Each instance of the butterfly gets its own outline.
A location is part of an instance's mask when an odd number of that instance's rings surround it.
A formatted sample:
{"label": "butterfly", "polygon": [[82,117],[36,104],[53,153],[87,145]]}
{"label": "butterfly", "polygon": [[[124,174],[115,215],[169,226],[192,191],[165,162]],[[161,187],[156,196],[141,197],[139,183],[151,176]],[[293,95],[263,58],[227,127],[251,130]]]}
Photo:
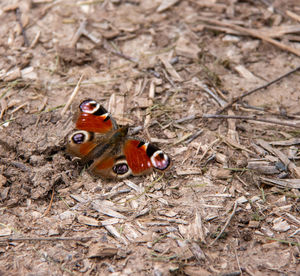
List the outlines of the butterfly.
{"label": "butterfly", "polygon": [[71,154],[80,158],[83,163],[88,164],[90,173],[103,178],[124,178],[130,175],[138,176],[152,172],[153,170],[164,171],[168,169],[171,165],[171,160],[169,156],[157,147],[150,143],[134,138],[127,136],[129,126],[119,127],[116,122],[104,107],[94,100],[90,99],[82,101],[79,107],[79,112],[76,118],[76,130],[68,137],[67,146],[67,151]]}

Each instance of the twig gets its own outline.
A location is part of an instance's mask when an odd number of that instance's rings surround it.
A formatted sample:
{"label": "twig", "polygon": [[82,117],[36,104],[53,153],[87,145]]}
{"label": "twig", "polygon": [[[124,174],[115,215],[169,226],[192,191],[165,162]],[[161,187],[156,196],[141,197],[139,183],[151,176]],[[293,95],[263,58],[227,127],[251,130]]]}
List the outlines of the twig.
{"label": "twig", "polygon": [[83,33],[85,30],[87,23],[87,21],[85,20],[81,22],[79,27],[75,34],[74,35],[71,41],[70,46],[73,48],[76,44],[80,37]]}
{"label": "twig", "polygon": [[199,130],[196,132],[189,138],[184,142],[187,144],[189,144],[190,143],[198,137],[200,136],[203,131],[201,128],[200,130]]}
{"label": "twig", "polygon": [[104,39],[103,40],[103,47],[108,51],[113,54],[118,56],[133,63],[138,64],[139,60],[136,58],[134,58],[124,54],[121,52],[114,49],[111,49],[111,47],[108,42]]}
{"label": "twig", "polygon": [[66,111],[69,107],[77,94],[79,90],[84,74],[82,74],[79,80],[70,97],[68,101],[61,112],[61,115],[64,115]]}
{"label": "twig", "polygon": [[45,212],[44,213],[41,217],[45,217],[49,212],[52,206],[53,201],[55,192],[54,187],[52,190],[52,193],[49,205]]}
{"label": "twig", "polygon": [[38,31],[35,37],[31,43],[30,46],[31,49],[34,48],[39,40],[41,33],[41,31]]}
{"label": "twig", "polygon": [[178,119],[173,122],[178,124],[181,123],[188,121],[189,121],[200,118],[202,117],[194,114],[193,115],[189,115],[189,116]]}
{"label": "twig", "polygon": [[153,104],[153,100],[155,96],[155,83],[153,79],[150,84],[149,91],[149,101],[150,103],[148,108],[147,109],[147,114],[145,118],[144,125],[144,129],[150,141],[150,137],[151,139],[148,128],[151,120],[151,107]]}
{"label": "twig", "polygon": [[207,22],[213,25],[219,25],[231,28],[238,31],[246,33],[251,36],[256,37],[262,40],[269,42],[269,43],[274,45],[281,49],[292,53],[296,55],[296,56],[300,56],[300,51],[285,44],[271,38],[263,34],[256,30],[250,29],[245,28],[240,26],[229,23],[224,22],[217,20],[207,18],[202,16],[198,16],[198,19],[203,20],[201,21]]}
{"label": "twig", "polygon": [[299,70],[300,68],[300,66],[299,66],[294,69],[288,72],[273,80],[252,90],[248,91],[232,100],[231,102],[226,105],[220,110],[216,113],[219,114],[231,107],[232,105],[240,100],[245,97],[250,95],[259,90],[264,89],[277,82],[295,72]]}
{"label": "twig", "polygon": [[239,259],[238,256],[236,247],[234,247],[235,255],[236,259],[240,274],[238,275],[242,275],[242,272]]}
{"label": "twig", "polygon": [[178,140],[173,143],[173,145],[175,145],[179,144],[184,141],[188,139],[192,136],[194,135],[192,133],[188,133],[186,134]]}
{"label": "twig", "polygon": [[16,11],[16,18],[20,26],[23,38],[24,38],[24,43],[27,48],[29,45],[28,39],[26,34],[25,29],[23,26],[21,18],[21,12],[19,8],[16,8],[15,13]]}
{"label": "twig", "polygon": [[5,238],[0,238],[0,242],[9,242],[22,241],[20,242],[27,241],[69,241],[67,240],[74,241],[72,240],[79,241],[86,241],[94,237],[14,237],[7,237]]}
{"label": "twig", "polygon": [[224,232],[227,227],[229,224],[231,220],[235,214],[238,203],[239,202],[235,201],[232,213],[231,214],[227,220],[225,224],[222,229],[218,235],[215,239],[210,245],[211,246],[217,241]]}
{"label": "twig", "polygon": [[286,15],[295,20],[300,22],[300,16],[297,14],[291,11],[287,10],[286,13]]}
{"label": "twig", "polygon": [[207,93],[222,107],[224,107],[226,104],[226,102],[217,95],[211,90],[209,89],[207,85],[203,84],[197,84]]}
{"label": "twig", "polygon": [[198,162],[201,162],[203,158],[204,158],[207,153],[213,146],[214,145],[221,140],[219,138],[213,141],[213,142],[208,145],[206,149],[201,156]]}
{"label": "twig", "polygon": [[236,116],[231,115],[205,114],[204,115],[203,113],[202,118],[206,118],[213,119],[211,118],[220,119],[238,119],[247,120],[258,121],[272,124],[276,124],[290,127],[299,128],[300,128],[300,125],[296,123],[298,122],[292,123],[284,122],[276,120],[268,119],[258,118],[255,116],[248,116],[234,115]]}

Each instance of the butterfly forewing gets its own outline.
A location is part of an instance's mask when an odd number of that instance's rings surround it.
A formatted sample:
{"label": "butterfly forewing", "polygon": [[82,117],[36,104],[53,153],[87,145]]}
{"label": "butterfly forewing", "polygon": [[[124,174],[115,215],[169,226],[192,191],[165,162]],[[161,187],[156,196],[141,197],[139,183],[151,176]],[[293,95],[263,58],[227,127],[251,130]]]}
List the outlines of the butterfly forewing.
{"label": "butterfly forewing", "polygon": [[127,139],[124,144],[124,153],[128,164],[131,170],[133,175],[138,175],[148,173],[154,168],[160,170],[165,170],[169,167],[170,163],[170,158],[159,149],[150,143],[146,143],[136,139]]}
{"label": "butterfly forewing", "polygon": [[85,130],[90,132],[101,133],[107,133],[117,128],[116,124],[113,120],[110,115],[105,108],[95,101],[93,100],[85,100],[80,104],[79,109],[79,113],[76,124],[76,128],[81,130]]}
{"label": "butterfly forewing", "polygon": [[149,157],[146,152],[147,147],[146,147],[145,143],[142,142],[138,140],[133,139],[129,139],[125,141],[124,148],[124,152],[128,165],[131,169],[133,175],[138,175],[142,174],[147,173],[152,170],[152,166],[151,161]]}

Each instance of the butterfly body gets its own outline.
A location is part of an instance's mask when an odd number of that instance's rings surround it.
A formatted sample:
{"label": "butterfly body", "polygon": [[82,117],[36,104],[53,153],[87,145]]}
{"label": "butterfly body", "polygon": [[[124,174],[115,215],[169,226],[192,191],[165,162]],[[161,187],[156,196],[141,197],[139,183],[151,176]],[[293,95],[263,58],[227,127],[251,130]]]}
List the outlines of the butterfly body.
{"label": "butterfly body", "polygon": [[89,170],[92,174],[106,178],[124,178],[130,175],[141,175],[149,173],[154,169],[161,171],[167,170],[171,164],[170,158],[161,150],[152,144],[144,142],[138,139],[127,136],[128,130],[128,126],[123,127],[119,127],[115,121],[102,105],[93,100],[84,100],[79,107],[79,114],[76,123],[76,131],[69,135],[67,147],[69,153],[81,158],[83,163],[89,164]]}

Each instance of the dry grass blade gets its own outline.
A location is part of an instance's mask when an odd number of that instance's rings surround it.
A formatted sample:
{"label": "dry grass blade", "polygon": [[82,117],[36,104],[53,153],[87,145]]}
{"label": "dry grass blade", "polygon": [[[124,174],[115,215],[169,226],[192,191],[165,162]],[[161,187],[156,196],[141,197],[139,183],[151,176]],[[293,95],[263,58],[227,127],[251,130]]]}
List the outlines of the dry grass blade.
{"label": "dry grass blade", "polygon": [[67,110],[73,101],[79,91],[80,85],[83,79],[84,75],[85,74],[82,74],[78,82],[77,83],[77,84],[72,93],[66,104],[61,112],[61,115],[64,115]]}
{"label": "dry grass blade", "polygon": [[225,224],[221,230],[220,232],[215,239],[210,245],[211,246],[219,239],[226,229],[229,224],[231,220],[235,214],[238,203],[238,201],[235,201],[233,208],[233,210],[231,214],[228,218]]}
{"label": "dry grass blade", "polygon": [[42,216],[43,217],[44,217],[50,212],[54,197],[55,191],[53,187],[52,192],[52,193],[49,205],[48,207]]}

